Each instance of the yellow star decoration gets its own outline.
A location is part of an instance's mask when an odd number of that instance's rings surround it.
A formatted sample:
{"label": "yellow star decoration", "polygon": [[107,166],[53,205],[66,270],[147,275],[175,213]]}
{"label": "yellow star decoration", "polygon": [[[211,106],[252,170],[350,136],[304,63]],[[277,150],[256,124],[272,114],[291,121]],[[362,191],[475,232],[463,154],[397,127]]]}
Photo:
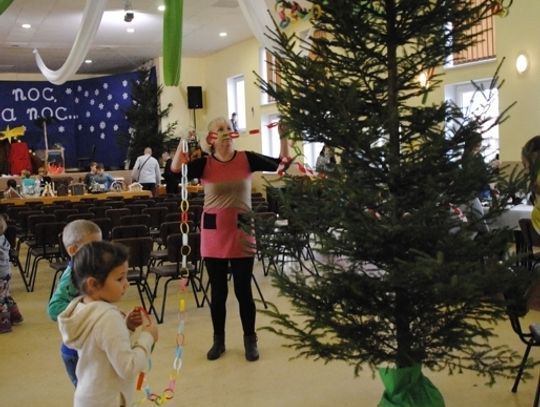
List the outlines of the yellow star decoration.
{"label": "yellow star decoration", "polygon": [[14,138],[20,137],[24,136],[26,130],[26,126],[22,126],[14,127],[12,130],[8,125],[7,127],[4,131],[0,131],[1,136],[0,137],[0,141],[3,140],[8,140],[10,144]]}

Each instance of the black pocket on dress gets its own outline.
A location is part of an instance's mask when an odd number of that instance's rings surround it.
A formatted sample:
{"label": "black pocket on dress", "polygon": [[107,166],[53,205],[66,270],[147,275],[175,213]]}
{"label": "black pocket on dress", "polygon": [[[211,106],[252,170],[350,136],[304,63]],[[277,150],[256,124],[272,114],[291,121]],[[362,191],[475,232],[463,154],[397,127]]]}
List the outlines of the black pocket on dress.
{"label": "black pocket on dress", "polygon": [[206,213],[206,211],[203,215],[203,228],[206,229],[217,229],[216,214]]}

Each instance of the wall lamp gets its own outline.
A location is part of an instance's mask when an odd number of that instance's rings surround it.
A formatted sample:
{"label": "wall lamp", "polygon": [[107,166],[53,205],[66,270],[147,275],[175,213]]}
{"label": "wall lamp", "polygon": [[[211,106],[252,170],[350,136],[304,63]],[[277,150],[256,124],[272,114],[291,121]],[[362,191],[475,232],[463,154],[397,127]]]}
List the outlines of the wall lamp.
{"label": "wall lamp", "polygon": [[527,54],[523,53],[519,53],[517,57],[515,62],[515,66],[517,71],[520,75],[525,73],[528,70],[529,66],[529,60]]}

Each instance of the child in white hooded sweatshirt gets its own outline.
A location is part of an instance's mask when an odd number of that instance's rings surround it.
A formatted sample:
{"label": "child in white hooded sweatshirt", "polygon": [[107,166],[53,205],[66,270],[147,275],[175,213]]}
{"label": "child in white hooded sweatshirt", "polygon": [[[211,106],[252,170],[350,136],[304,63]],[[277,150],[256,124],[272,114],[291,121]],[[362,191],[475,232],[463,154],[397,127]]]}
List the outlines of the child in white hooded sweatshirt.
{"label": "child in white hooded sweatshirt", "polygon": [[[78,351],[79,359],[76,370],[78,381],[74,397],[74,407],[132,407],[136,375],[147,367],[152,347],[158,336],[157,326],[149,320],[134,322],[133,318],[127,319],[114,304],[120,300],[127,289],[128,253],[123,245],[102,241],[94,241],[80,248],[73,258],[73,282],[83,295],[76,297],[58,317],[58,321],[63,340],[66,345]],[[134,333],[136,326],[142,324],[140,332]]]}

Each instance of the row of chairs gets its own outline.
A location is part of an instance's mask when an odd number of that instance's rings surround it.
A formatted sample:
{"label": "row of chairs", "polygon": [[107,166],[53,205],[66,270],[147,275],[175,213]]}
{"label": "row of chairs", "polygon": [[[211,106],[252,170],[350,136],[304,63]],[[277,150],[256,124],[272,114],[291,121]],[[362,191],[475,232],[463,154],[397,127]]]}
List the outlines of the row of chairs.
{"label": "row of chairs", "polygon": [[[176,232],[167,234],[165,254],[156,256],[156,252],[153,239],[149,236],[114,237],[112,241],[125,245],[129,251],[129,256],[128,260],[129,266],[128,280],[130,284],[136,286],[141,303],[145,309],[154,314],[158,323],[162,323],[164,319],[167,297],[171,282],[172,283],[186,277],[191,285],[195,301],[197,307],[203,307],[206,302],[210,303],[207,293],[208,287],[203,284],[203,272],[204,268],[203,261],[200,255],[200,232],[190,232],[188,236],[189,251],[187,268],[182,267],[182,255],[183,237],[179,230],[179,222],[177,222]],[[53,267],[59,259],[51,261],[51,265],[55,270],[50,295],[54,292],[55,282],[68,263],[64,263],[63,269]],[[154,305],[159,297],[160,281],[164,281],[161,298],[161,305],[159,309]],[[67,253],[64,252],[62,261],[67,262]],[[152,287],[150,276],[154,276],[154,282]],[[61,233],[57,240],[61,242]]]}

